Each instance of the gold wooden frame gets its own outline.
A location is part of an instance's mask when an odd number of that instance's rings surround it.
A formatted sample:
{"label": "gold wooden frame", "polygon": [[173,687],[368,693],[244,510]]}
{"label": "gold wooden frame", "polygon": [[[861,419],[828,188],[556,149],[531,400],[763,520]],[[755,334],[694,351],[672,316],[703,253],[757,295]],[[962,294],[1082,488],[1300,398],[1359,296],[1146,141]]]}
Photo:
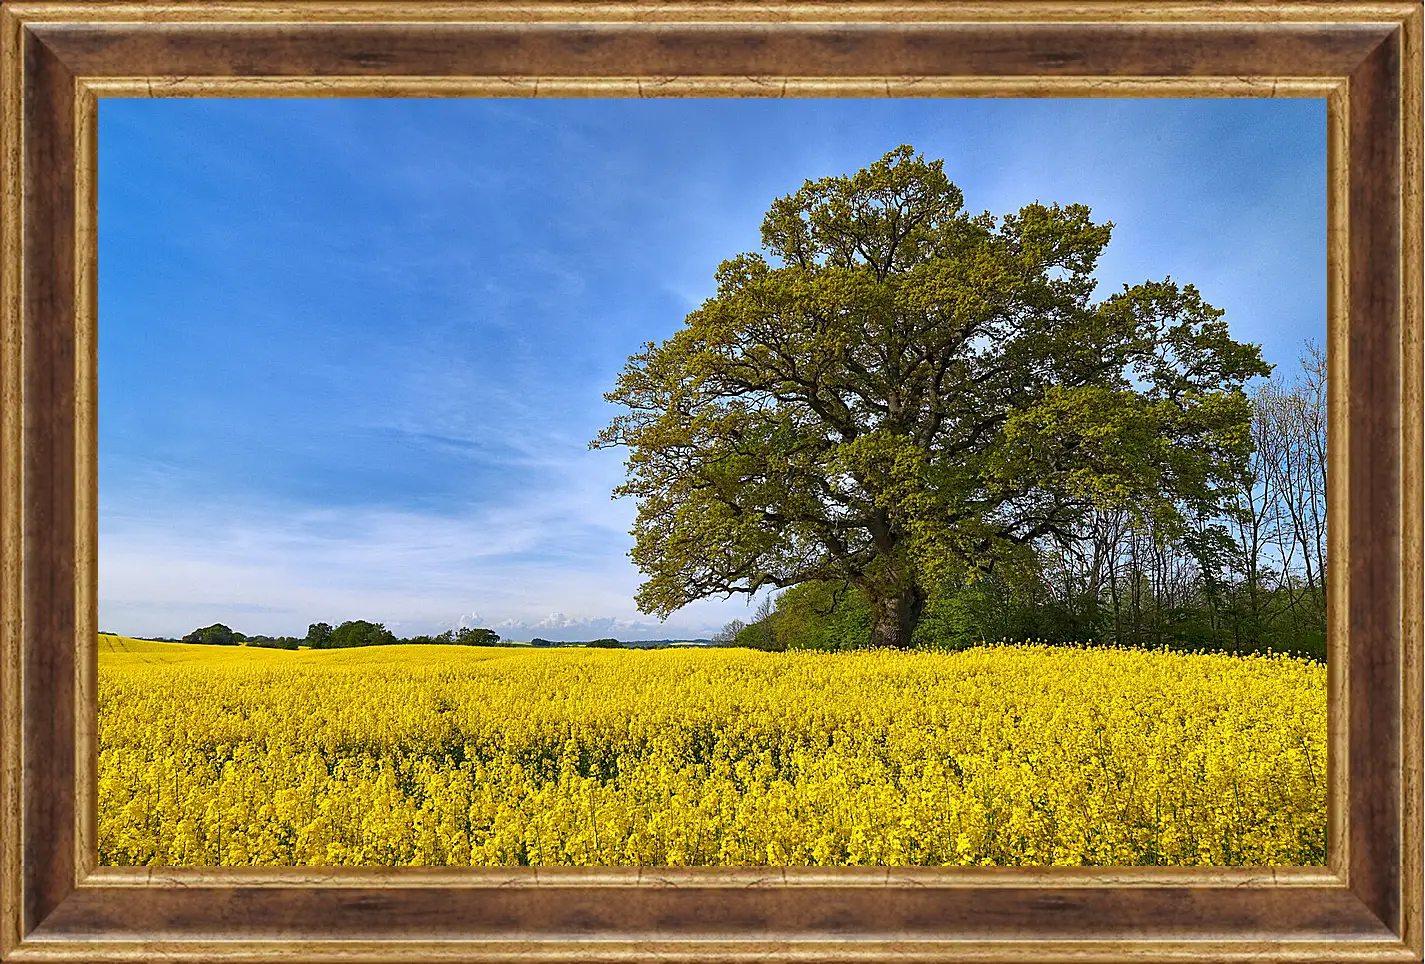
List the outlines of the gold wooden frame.
{"label": "gold wooden frame", "polygon": [[[541,960],[1128,960],[1417,961],[1422,960],[1422,325],[1421,2],[1055,2],[629,2],[313,0],[7,1],[0,8],[0,332],[0,957],[5,961],[208,959],[231,961]],[[95,867],[96,526],[95,140],[97,96],[407,95],[792,96],[1090,95],[1309,96],[1328,98],[1328,269],[1331,465],[1329,860],[1325,868],[419,869],[144,869]]]}

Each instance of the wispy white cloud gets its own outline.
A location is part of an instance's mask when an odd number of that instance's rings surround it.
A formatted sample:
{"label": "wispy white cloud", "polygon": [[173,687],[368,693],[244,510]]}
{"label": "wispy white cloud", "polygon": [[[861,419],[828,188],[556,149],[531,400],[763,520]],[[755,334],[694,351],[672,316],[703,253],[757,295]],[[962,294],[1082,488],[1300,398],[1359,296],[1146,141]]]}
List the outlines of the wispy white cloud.
{"label": "wispy white cloud", "polygon": [[480,621],[510,637],[584,638],[591,632],[639,638],[707,635],[728,620],[746,614],[744,601],[709,601],[689,607],[665,625],[637,612],[632,599],[641,577],[626,556],[634,506],[609,500],[609,478],[596,463],[581,471],[551,472],[545,484],[490,504],[455,513],[427,513],[379,507],[332,509],[230,502],[199,505],[130,504],[121,512],[100,512],[100,611],[105,630],[150,635],[181,635],[200,625],[222,620],[245,632],[300,634],[310,622],[362,618],[382,622],[404,636]]}

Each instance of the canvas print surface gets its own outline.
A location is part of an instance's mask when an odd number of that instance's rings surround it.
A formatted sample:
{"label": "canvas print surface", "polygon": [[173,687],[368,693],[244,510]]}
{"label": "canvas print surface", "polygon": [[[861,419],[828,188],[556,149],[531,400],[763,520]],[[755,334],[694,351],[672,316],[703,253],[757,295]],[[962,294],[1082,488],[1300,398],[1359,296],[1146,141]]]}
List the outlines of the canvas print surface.
{"label": "canvas print surface", "polygon": [[1303,865],[1326,859],[1326,483],[1325,102],[1318,100],[104,100],[99,113],[99,863],[111,865]]}

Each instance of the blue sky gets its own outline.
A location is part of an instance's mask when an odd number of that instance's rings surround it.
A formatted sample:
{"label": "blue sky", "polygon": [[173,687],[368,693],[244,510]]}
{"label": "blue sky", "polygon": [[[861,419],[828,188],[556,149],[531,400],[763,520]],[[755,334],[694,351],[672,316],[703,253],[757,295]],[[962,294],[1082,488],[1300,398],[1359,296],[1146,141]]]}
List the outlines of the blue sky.
{"label": "blue sky", "polygon": [[309,622],[369,618],[406,635],[463,624],[497,627],[508,639],[701,636],[749,612],[743,597],[694,603],[659,625],[631,601],[641,576],[626,557],[635,505],[608,496],[622,477],[623,453],[585,448],[616,410],[602,399],[630,352],[671,335],[706,296],[719,260],[760,247],[759,224],[772,198],[795,191],[805,178],[853,172],[902,142],[944,163],[971,210],[1003,214],[1033,200],[1084,203],[1117,226],[1098,273],[1101,295],[1153,277],[1191,282],[1284,373],[1293,372],[1303,339],[1325,337],[1325,102],[1321,100],[102,100],[99,112],[99,346],[100,624],[107,631],[174,637],[219,620],[247,633],[303,634]]}

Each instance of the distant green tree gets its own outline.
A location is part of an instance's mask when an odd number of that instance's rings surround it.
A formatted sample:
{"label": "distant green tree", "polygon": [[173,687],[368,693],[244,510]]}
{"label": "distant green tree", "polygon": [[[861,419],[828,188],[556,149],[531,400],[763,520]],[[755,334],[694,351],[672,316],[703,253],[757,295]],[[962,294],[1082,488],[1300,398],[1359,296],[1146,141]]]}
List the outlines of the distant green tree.
{"label": "distant green tree", "polygon": [[558,642],[537,637],[531,640],[531,645],[537,647],[552,647],[560,645]]}
{"label": "distant green tree", "polygon": [[237,633],[224,624],[218,623],[210,626],[198,629],[182,638],[182,642],[189,643],[220,645],[236,645],[242,642],[245,638],[241,633]]}
{"label": "distant green tree", "polygon": [[244,644],[251,647],[280,649],[287,650],[297,650],[302,640],[296,637],[272,637],[264,635],[246,637]]}
{"label": "distant green tree", "polygon": [[386,645],[398,642],[394,634],[382,624],[361,620],[345,621],[333,630],[324,648],[346,648],[377,645]]}
{"label": "distant green tree", "polygon": [[597,648],[623,648],[623,643],[616,639],[612,638],[604,638],[590,641],[586,643],[586,647]]}
{"label": "distant green tree", "polygon": [[501,638],[499,634],[490,629],[463,627],[454,631],[452,640],[455,644],[471,646],[486,646],[493,645],[499,642]]}
{"label": "distant green tree", "polygon": [[333,631],[332,625],[323,622],[310,624],[305,639],[305,643],[312,648],[317,649],[327,648]]}

